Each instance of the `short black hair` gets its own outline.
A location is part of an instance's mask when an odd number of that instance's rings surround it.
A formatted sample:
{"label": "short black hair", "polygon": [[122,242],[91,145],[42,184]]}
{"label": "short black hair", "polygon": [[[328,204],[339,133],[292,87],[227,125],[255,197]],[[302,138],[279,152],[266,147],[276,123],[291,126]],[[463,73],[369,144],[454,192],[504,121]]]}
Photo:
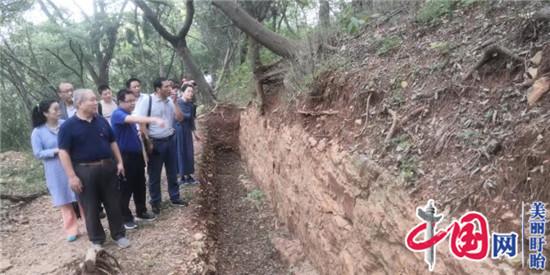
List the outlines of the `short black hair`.
{"label": "short black hair", "polygon": [[156,92],[157,87],[158,88],[162,88],[162,82],[167,81],[168,79],[164,77],[160,77],[156,79],[155,79],[153,83],[153,87]]}
{"label": "short black hair", "polygon": [[124,89],[120,89],[117,93],[117,101],[120,102],[124,102],[126,99],[126,95],[130,95],[128,94],[135,95],[130,90]]}
{"label": "short black hair", "polygon": [[106,84],[102,84],[98,86],[98,91],[100,95],[101,95],[103,91],[112,89]]}
{"label": "short black hair", "polygon": [[141,85],[141,81],[137,78],[131,78],[127,80],[125,84],[126,84],[126,88],[130,88],[131,82],[136,81],[140,83]]}

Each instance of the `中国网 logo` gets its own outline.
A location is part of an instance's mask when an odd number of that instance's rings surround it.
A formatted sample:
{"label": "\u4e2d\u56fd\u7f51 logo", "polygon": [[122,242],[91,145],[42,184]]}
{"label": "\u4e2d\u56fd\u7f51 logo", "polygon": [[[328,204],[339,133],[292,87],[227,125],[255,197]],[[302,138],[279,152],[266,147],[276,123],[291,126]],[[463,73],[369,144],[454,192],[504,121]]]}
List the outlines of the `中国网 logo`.
{"label": "\u4e2d\u56fd\u7f51 logo", "polygon": [[[523,206],[522,202],[521,226],[519,238],[517,232],[508,232],[504,233],[496,232],[490,233],[488,220],[483,214],[475,211],[469,211],[456,220],[452,221],[450,225],[445,228],[438,228],[438,225],[444,217],[438,213],[433,200],[429,200],[425,206],[416,208],[416,217],[422,221],[408,232],[405,239],[405,244],[412,252],[424,252],[424,259],[428,266],[428,271],[433,271],[436,263],[436,246],[449,236],[449,251],[455,258],[476,261],[484,260],[489,256],[494,259],[503,257],[514,258],[520,254],[523,268],[524,264],[524,236],[525,228]],[[528,269],[545,270],[546,257],[542,254],[545,243],[545,233],[546,211],[545,204],[539,201],[534,201],[530,206],[528,224],[529,229],[527,238],[528,242]],[[518,241],[521,246],[521,252],[518,253]]]}

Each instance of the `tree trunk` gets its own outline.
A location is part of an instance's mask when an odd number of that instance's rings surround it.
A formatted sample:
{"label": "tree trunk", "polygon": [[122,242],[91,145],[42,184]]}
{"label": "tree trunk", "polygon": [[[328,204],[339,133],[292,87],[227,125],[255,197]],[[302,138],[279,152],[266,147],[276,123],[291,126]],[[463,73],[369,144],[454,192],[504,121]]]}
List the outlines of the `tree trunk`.
{"label": "tree trunk", "polygon": [[263,89],[262,81],[258,71],[258,68],[262,65],[261,63],[259,51],[260,51],[260,46],[253,38],[249,37],[249,51],[248,56],[249,64],[253,73],[253,77],[255,85],[256,91],[257,96],[259,100],[259,113],[263,116],[265,113],[265,95]]}
{"label": "tree trunk", "polygon": [[216,100],[211,87],[207,83],[200,69],[198,68],[193,59],[191,53],[186,45],[181,45],[176,48],[177,53],[182,59],[188,72],[196,82],[198,84],[199,92],[195,94],[197,94],[198,100],[202,102],[207,105],[212,105]]}
{"label": "tree trunk", "polygon": [[258,67],[262,66],[260,59],[260,46],[257,42],[257,41],[250,37],[249,38],[249,45],[248,58],[251,71],[255,73]]}
{"label": "tree trunk", "polygon": [[325,30],[329,28],[330,24],[330,6],[328,1],[326,0],[320,0],[319,13],[319,20],[321,29]]}
{"label": "tree trunk", "polygon": [[272,31],[265,27],[251,16],[239,6],[236,2],[224,0],[213,0],[212,4],[222,11],[237,27],[261,44],[272,51],[276,54],[285,58],[291,58],[297,55],[298,47],[298,43],[288,39]]}
{"label": "tree trunk", "polygon": [[247,54],[248,50],[248,44],[249,36],[246,36],[240,44],[239,58],[240,62],[239,65],[245,63],[246,61]]}

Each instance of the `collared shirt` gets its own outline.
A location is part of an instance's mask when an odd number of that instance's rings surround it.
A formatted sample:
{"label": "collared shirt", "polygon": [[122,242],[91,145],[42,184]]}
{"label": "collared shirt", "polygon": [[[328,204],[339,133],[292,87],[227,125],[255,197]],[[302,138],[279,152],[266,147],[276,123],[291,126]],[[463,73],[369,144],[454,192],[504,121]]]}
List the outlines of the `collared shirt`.
{"label": "collared shirt", "polygon": [[113,101],[109,102],[111,103],[106,103],[105,101],[101,100],[100,102],[102,109],[102,114],[105,119],[110,123],[111,123],[111,118],[112,114],[117,107],[118,107],[116,103]]}
{"label": "collared shirt", "polygon": [[150,117],[157,117],[162,119],[165,121],[166,127],[162,128],[155,124],[149,124],[149,136],[158,139],[167,137],[173,135],[175,131],[173,127],[175,119],[174,103],[168,98],[163,100],[155,94],[152,94],[141,101],[140,105],[136,107],[137,115],[146,116],[148,112],[149,100],[151,100],[151,110]]}
{"label": "collared shirt", "polygon": [[[137,115],[137,110],[140,105],[142,102],[144,98],[148,98],[150,96],[141,92],[139,97],[136,100],[136,106],[132,112],[132,115]],[[140,127],[139,123],[138,125],[137,123],[136,126],[139,132]]]}
{"label": "collared shirt", "polygon": [[61,114],[61,119],[65,119],[65,120],[72,116],[76,113],[76,109],[74,105],[74,104],[70,106],[67,107],[66,103],[62,100],[60,100],[59,103]]}
{"label": "collared shirt", "polygon": [[125,123],[124,121],[127,116],[130,115],[128,112],[121,108],[117,108],[112,114],[111,119],[111,123],[116,140],[120,150],[123,153],[137,153],[141,152],[141,145],[140,141],[138,137],[138,132],[135,123]]}
{"label": "collared shirt", "polygon": [[115,140],[113,131],[106,120],[100,116],[94,116],[90,122],[81,119],[75,115],[67,120],[61,125],[58,136],[58,144],[60,149],[66,150],[69,154],[73,163],[91,162],[114,157],[110,145]]}
{"label": "collared shirt", "polygon": [[69,118],[73,116],[74,116],[74,115],[76,112],[76,107],[74,105],[74,104],[70,106],[67,106],[67,114]]}
{"label": "collared shirt", "polygon": [[[136,100],[136,108],[132,111],[132,115],[137,115],[137,112],[138,108],[145,98],[147,98],[148,100],[149,95],[142,92],[141,92],[139,97]],[[138,128],[139,130],[139,127]]]}

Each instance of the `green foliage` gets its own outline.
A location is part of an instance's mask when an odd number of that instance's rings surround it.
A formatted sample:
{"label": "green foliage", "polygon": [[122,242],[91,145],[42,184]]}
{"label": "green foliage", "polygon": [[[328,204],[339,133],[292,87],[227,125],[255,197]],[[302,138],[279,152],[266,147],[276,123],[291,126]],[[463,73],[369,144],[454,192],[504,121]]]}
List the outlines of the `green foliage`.
{"label": "green foliage", "polygon": [[457,136],[459,138],[466,144],[469,145],[476,145],[479,143],[479,139],[480,135],[479,131],[470,129],[464,129],[464,130],[458,133]]}
{"label": "green foliage", "polygon": [[390,81],[390,89],[391,94],[389,99],[389,103],[394,106],[398,106],[404,103],[405,101],[405,97],[403,93],[403,86],[402,82],[405,82],[398,79],[394,78],[393,77]]}
{"label": "green foliage", "polygon": [[351,34],[355,34],[356,33],[365,25],[367,21],[362,19],[359,19],[355,17],[351,17],[346,27],[346,31]]}
{"label": "green foliage", "polygon": [[395,145],[396,147],[396,151],[398,152],[402,152],[402,151],[406,152],[410,150],[412,146],[412,144],[406,134],[402,134],[404,135],[401,135],[392,139],[391,138],[391,143]]}
{"label": "green foliage", "polygon": [[272,52],[264,47],[261,47],[260,52],[260,59],[262,64],[270,64],[274,62],[280,58],[280,57],[276,55]]}
{"label": "green foliage", "polygon": [[405,98],[403,94],[402,90],[393,90],[390,99],[390,104],[396,106],[398,106],[404,103],[405,102]]}
{"label": "green foliage", "polygon": [[417,162],[415,157],[403,157],[399,162],[399,167],[400,175],[406,183],[407,182],[411,182],[416,178]]}
{"label": "green foliage", "polygon": [[338,16],[338,20],[343,30],[350,34],[355,34],[360,30],[367,24],[369,17],[363,14],[356,15],[353,10],[351,6],[346,6],[343,10]]}
{"label": "green foliage", "polygon": [[1,133],[0,142],[0,151],[30,149],[30,142],[31,122],[29,113],[23,105],[17,94],[13,93],[14,94],[3,96],[1,97],[0,106],[0,135]]}
{"label": "green foliage", "polygon": [[217,97],[222,101],[234,103],[240,106],[244,106],[245,105],[254,98],[255,94],[251,91],[252,79],[252,73],[250,69],[249,64],[245,62],[232,71],[224,80],[222,83],[218,83],[218,87],[216,89],[218,92]]}
{"label": "green foliage", "polygon": [[465,8],[469,7],[478,2],[478,0],[429,0],[425,2],[424,6],[420,9],[416,18],[417,22],[425,24],[439,23],[441,18],[452,15],[453,11],[461,7]]}
{"label": "green foliage", "polygon": [[463,7],[469,7],[478,2],[480,0],[461,0],[460,3]]}
{"label": "green foliage", "polygon": [[428,0],[420,10],[417,16],[417,21],[421,23],[433,23],[437,20],[444,16],[448,15],[452,12],[453,4],[456,0]]}
{"label": "green foliage", "polygon": [[443,41],[437,41],[439,42],[434,42],[430,43],[430,48],[435,50],[442,54],[447,54],[450,52],[451,46],[449,42]]}
{"label": "green foliage", "polygon": [[0,170],[0,193],[5,194],[15,194],[19,195],[32,194],[43,192],[47,190],[45,182],[43,166],[41,162],[33,157],[31,152],[9,152],[2,155]]}
{"label": "green foliage", "polygon": [[380,56],[382,56],[390,52],[395,49],[399,48],[402,42],[401,38],[400,38],[396,36],[389,36],[378,40],[374,43],[377,48],[376,54]]}
{"label": "green foliage", "polygon": [[29,9],[32,5],[33,1],[29,0],[2,0],[0,3],[0,11],[3,11],[0,15],[0,25],[5,25],[3,24],[9,23],[15,18],[19,17],[23,11]]}
{"label": "green foliage", "polygon": [[265,198],[265,194],[260,189],[256,188],[255,188],[247,194],[246,198],[244,198],[244,200],[252,203],[258,208],[261,206]]}
{"label": "green foliage", "polygon": [[349,67],[350,61],[346,56],[333,55],[329,56],[329,57],[319,60],[313,64],[311,71],[304,72],[301,67],[299,68],[294,67],[290,76],[292,80],[293,89],[299,94],[310,91],[315,81],[319,81],[319,77],[325,72],[338,71],[346,71]]}
{"label": "green foliage", "polygon": [[246,198],[249,200],[256,201],[260,202],[264,200],[265,195],[264,194],[260,189],[256,188],[255,189],[248,193]]}

